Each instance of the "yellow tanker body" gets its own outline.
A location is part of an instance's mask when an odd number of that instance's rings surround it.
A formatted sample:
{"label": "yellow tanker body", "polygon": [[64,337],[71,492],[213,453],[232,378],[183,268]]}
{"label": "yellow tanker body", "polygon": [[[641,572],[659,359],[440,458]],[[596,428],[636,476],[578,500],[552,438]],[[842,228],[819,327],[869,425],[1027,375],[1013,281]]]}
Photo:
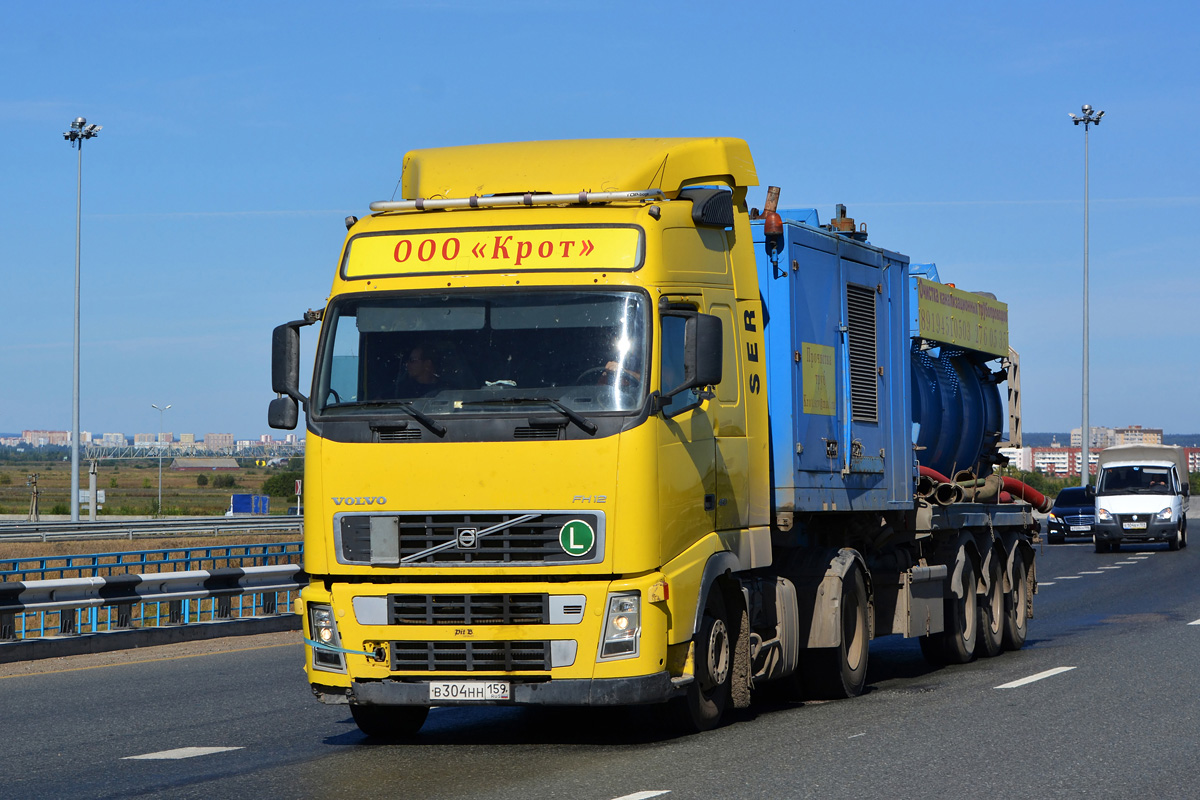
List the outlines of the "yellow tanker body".
{"label": "yellow tanker body", "polygon": [[[403,200],[373,203],[371,216],[350,219],[327,305],[274,333],[272,426],[306,426],[304,567],[311,579],[296,606],[303,616],[307,674],[315,694],[325,703],[348,703],[362,731],[380,737],[414,734],[432,706],[463,704],[669,704],[686,728],[716,726],[727,708],[747,706],[753,682],[796,674],[799,629],[810,645],[842,644],[839,634],[796,623],[795,596],[768,572],[775,556],[763,313],[746,190],[758,182],[748,147],[736,138],[532,142],[410,151],[404,158]],[[312,389],[299,392],[299,328],[320,323]],[[848,571],[831,567],[837,587]]]}

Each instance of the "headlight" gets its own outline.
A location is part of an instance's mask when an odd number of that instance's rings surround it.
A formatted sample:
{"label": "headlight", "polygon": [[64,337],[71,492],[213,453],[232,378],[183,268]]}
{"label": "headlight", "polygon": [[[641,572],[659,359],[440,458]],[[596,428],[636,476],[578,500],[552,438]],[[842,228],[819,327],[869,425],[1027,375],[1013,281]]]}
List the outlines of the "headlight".
{"label": "headlight", "polygon": [[1170,507],[1166,507],[1157,513],[1156,520],[1164,522],[1170,521],[1172,517],[1172,510]]}
{"label": "headlight", "polygon": [[1052,512],[1048,514],[1048,519],[1052,521],[1058,521],[1058,517]]}
{"label": "headlight", "polygon": [[[309,618],[313,641],[334,648],[340,648],[341,644],[331,607],[326,605],[309,604]],[[342,651],[313,646],[313,659],[312,666],[317,669],[341,672],[346,671]]]}
{"label": "headlight", "polygon": [[1102,508],[1098,508],[1096,514],[1097,512],[1097,520],[1100,521],[1108,522],[1112,521],[1112,516],[1106,509]]}
{"label": "headlight", "polygon": [[638,646],[640,635],[640,592],[609,594],[604,633],[599,658],[606,659],[636,657],[638,653]]}
{"label": "headlight", "polygon": [[325,607],[315,607],[313,611],[312,618],[314,638],[318,641],[324,644],[332,644],[334,636],[333,620],[331,610]]}

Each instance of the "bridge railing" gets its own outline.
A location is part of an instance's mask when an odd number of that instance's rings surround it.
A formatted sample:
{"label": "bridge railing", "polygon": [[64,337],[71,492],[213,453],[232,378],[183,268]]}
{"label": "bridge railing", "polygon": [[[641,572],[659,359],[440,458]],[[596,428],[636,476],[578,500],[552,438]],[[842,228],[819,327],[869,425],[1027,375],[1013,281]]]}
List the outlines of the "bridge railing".
{"label": "bridge railing", "polygon": [[291,601],[308,580],[297,563],[233,568],[7,582],[0,583],[0,661],[5,642],[152,628],[178,627],[194,623],[291,615]]}
{"label": "bridge railing", "polygon": [[179,548],[164,548],[100,553],[0,558],[0,582],[38,580],[57,578],[112,576],[119,574],[161,572],[182,570],[215,569],[233,566],[266,566],[301,562],[303,548],[302,540],[253,544],[235,544]]}

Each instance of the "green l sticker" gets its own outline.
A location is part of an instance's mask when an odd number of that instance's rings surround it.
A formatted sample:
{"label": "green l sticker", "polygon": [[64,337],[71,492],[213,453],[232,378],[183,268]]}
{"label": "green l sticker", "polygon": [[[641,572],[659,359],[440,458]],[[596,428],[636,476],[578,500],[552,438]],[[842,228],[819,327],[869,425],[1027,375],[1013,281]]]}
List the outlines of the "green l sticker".
{"label": "green l sticker", "polygon": [[580,557],[586,555],[592,548],[595,542],[595,532],[591,525],[585,521],[576,519],[565,523],[560,531],[560,545],[567,554],[573,557]]}

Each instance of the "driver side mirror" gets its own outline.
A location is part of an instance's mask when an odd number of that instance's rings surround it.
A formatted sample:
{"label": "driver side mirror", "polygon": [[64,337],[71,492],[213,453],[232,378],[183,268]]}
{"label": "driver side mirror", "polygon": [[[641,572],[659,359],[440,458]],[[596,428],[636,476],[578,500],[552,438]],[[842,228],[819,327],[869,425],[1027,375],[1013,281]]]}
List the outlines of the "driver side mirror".
{"label": "driver side mirror", "polygon": [[1085,488],[1085,493],[1089,500],[1093,500],[1096,496],[1096,489],[1094,485],[1090,484]]}
{"label": "driver side mirror", "polygon": [[307,398],[299,393],[299,361],[300,339],[299,328],[316,322],[311,313],[304,319],[279,325],[272,332],[272,390],[281,396],[271,401],[268,411],[268,423],[271,428],[291,430],[297,426],[299,405],[307,403]]}

